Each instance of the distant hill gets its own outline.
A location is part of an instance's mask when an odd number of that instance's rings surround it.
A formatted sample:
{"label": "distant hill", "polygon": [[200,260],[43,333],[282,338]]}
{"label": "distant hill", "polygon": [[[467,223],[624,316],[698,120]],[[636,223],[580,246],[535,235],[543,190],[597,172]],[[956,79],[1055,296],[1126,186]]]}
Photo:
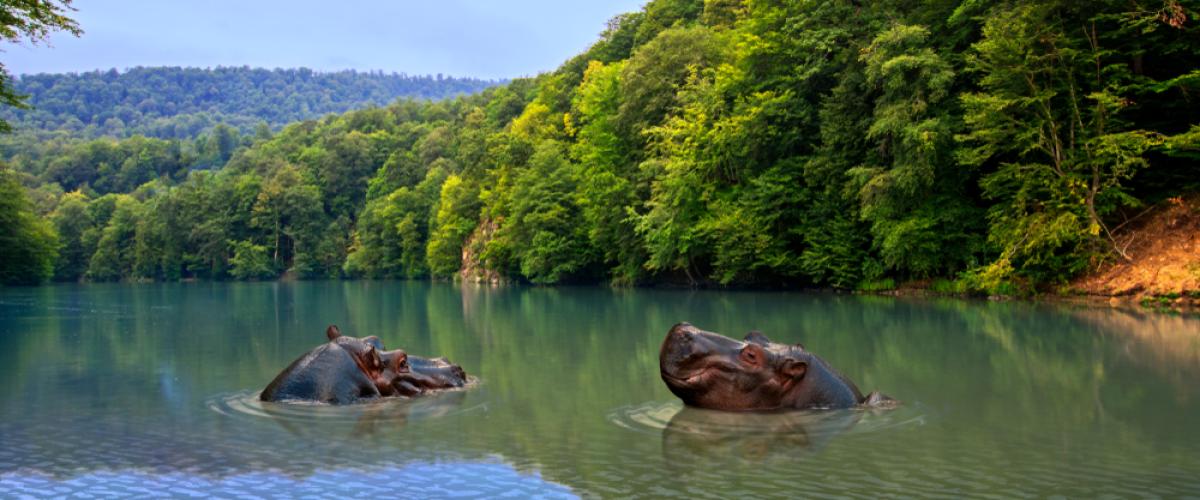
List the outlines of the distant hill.
{"label": "distant hill", "polygon": [[320,72],[307,69],[266,69],[243,67],[219,67],[212,69],[171,67],[139,67],[123,71],[111,70],[80,73],[23,75],[15,79],[14,86],[17,92],[28,96],[29,109],[0,109],[0,117],[11,122],[18,130],[33,131],[63,130],[76,137],[126,137],[136,134],[164,138],[190,138],[220,122],[248,132],[263,122],[274,128],[293,122],[375,105],[381,106],[403,97],[434,100],[477,92],[500,82],[479,79],[436,76],[415,76],[393,73],[348,71]]}

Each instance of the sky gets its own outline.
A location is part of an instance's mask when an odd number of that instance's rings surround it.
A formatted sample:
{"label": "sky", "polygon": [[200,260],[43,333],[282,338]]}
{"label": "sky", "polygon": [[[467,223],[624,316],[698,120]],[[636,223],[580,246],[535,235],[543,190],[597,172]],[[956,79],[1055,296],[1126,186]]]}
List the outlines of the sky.
{"label": "sky", "polygon": [[321,70],[378,70],[416,75],[433,74],[494,79],[528,76],[553,69],[596,41],[607,20],[618,14],[639,10],[646,0],[393,0],[389,1],[237,0],[180,1],[174,0],[75,0],[73,17],[85,32],[79,39],[65,33],[54,33],[46,44],[4,44],[0,59],[11,73],[75,72],[141,66],[244,66],[272,68],[306,67]]}

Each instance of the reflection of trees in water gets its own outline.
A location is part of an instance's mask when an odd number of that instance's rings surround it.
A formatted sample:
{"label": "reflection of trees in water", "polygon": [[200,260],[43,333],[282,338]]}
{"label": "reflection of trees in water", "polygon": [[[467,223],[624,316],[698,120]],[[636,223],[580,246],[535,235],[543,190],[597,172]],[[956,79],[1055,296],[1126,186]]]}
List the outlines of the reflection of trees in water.
{"label": "reflection of trees in water", "polygon": [[54,408],[62,404],[64,412],[78,406],[120,407],[132,413],[160,411],[163,399],[186,397],[181,393],[202,394],[213,389],[214,374],[208,358],[221,360],[220,383],[232,379],[256,385],[279,369],[269,362],[292,353],[279,353],[280,322],[265,321],[261,318],[289,312],[278,307],[272,284],[253,284],[246,287],[230,287],[225,284],[201,283],[196,284],[51,286],[33,289],[41,295],[27,313],[36,317],[35,330],[12,338],[17,358],[4,378],[13,382],[25,406]]}
{"label": "reflection of trees in water", "polygon": [[[76,312],[32,308],[33,319],[0,318],[8,330],[37,329],[1,337],[5,396],[1,442],[35,447],[23,465],[49,460],[68,468],[84,465],[159,464],[188,470],[241,471],[276,467],[299,474],[336,463],[354,466],[412,460],[473,459],[498,455],[522,472],[540,472],[548,478],[596,495],[619,496],[655,488],[670,462],[723,465],[722,453],[774,463],[765,470],[734,464],[747,477],[795,477],[787,461],[810,456],[834,466],[845,461],[916,476],[958,463],[964,454],[987,450],[989,463],[1021,463],[1046,454],[1047,435],[1067,454],[1086,446],[1097,457],[1172,456],[1159,450],[1190,428],[1184,420],[1195,415],[1197,348],[1173,334],[1196,330],[1192,319],[1004,303],[785,293],[458,286],[417,282],[303,282],[291,283],[62,287],[30,289],[34,301],[76,307]],[[802,342],[867,391],[876,390],[944,414],[931,425],[900,432],[814,434],[781,418],[776,430],[725,430],[710,441],[674,431],[650,437],[621,429],[604,418],[614,408],[646,401],[675,401],[658,376],[657,352],[668,327],[681,320],[734,337],[757,328],[778,342]],[[389,348],[399,347],[419,355],[446,356],[480,379],[481,387],[460,393],[459,407],[487,407],[464,415],[368,414],[336,426],[233,420],[208,413],[196,402],[222,392],[260,389],[285,365],[324,339],[323,328],[334,322],[350,335],[378,335]],[[918,467],[904,460],[917,452],[926,460]]]}
{"label": "reflection of trees in water", "polygon": [[[0,474],[14,473],[20,475],[33,471],[59,478],[71,477],[83,470],[148,470],[159,474],[180,473],[218,478],[258,471],[276,471],[300,479],[318,471],[342,468],[378,468],[417,462],[494,460],[487,451],[447,447],[432,435],[406,431],[409,426],[425,425],[443,418],[454,420],[453,413],[460,408],[461,396],[446,394],[447,398],[433,399],[409,405],[355,405],[335,414],[284,410],[271,415],[229,419],[192,426],[150,418],[109,415],[68,415],[49,421],[26,421],[6,426],[0,434],[6,445],[0,452]],[[434,435],[445,435],[444,429]]]}
{"label": "reflection of trees in water", "polygon": [[725,412],[684,407],[672,417],[662,432],[662,445],[664,458],[668,464],[692,468],[716,461],[724,461],[731,457],[750,462],[764,462],[770,460],[791,460],[816,453],[839,435],[852,428],[863,417],[863,410],[795,411],[764,413],[747,413]]}
{"label": "reflection of trees in water", "polygon": [[1200,317],[1111,309],[1080,308],[1072,311],[1072,315],[1101,333],[1107,340],[1118,344],[1116,350],[1123,361],[1143,367],[1169,381],[1181,403],[1200,396],[1192,389],[1196,380],[1200,380]]}

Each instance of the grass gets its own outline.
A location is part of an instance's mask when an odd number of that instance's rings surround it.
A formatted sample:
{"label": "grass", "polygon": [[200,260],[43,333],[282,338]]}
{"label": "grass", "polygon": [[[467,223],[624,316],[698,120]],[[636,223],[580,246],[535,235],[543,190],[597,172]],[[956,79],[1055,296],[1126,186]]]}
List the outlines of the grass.
{"label": "grass", "polygon": [[880,280],[865,281],[858,286],[858,290],[864,292],[878,292],[896,290],[896,285],[895,280],[891,278],[878,279]]}
{"label": "grass", "polygon": [[961,280],[953,280],[940,278],[935,280],[929,285],[929,290],[935,293],[949,295],[962,295],[971,292],[965,281]]}

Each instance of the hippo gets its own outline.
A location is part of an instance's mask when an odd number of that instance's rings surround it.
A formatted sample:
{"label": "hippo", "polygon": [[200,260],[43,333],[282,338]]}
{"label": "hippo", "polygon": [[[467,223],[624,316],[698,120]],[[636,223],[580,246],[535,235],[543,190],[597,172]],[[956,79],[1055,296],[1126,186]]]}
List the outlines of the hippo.
{"label": "hippo", "polygon": [[[452,363],[444,357],[428,358],[413,355],[407,357],[408,372],[397,374],[392,380],[392,388],[398,395],[413,396],[436,390],[460,388],[467,384],[468,378],[461,366]],[[389,358],[390,354],[384,356],[385,363]]]}
{"label": "hippo", "polygon": [[788,345],[771,342],[762,332],[752,331],[739,341],[714,333],[703,331],[685,322],[674,325],[669,331],[660,349],[660,375],[670,390],[688,406],[727,411],[763,411],[789,409],[838,409],[866,406],[882,407],[896,404],[896,400],[876,392],[864,396],[853,382],[836,371],[823,360],[800,345]]}
{"label": "hippo", "polygon": [[468,382],[468,378],[461,366],[452,363],[444,357],[428,358],[408,354],[401,350],[383,351],[383,346],[377,337],[372,336],[367,338],[371,344],[379,350],[381,358],[385,366],[397,365],[393,361],[393,356],[404,356],[408,370],[402,373],[384,370],[384,378],[391,382],[390,392],[383,395],[415,396],[430,391],[463,387]]}
{"label": "hippo", "polygon": [[336,325],[330,325],[326,331],[328,342],[313,349],[294,361],[277,376],[261,393],[260,399],[264,401],[300,400],[334,404],[344,404],[396,394],[393,383],[394,379],[409,372],[407,356],[402,350],[389,351],[381,355],[381,344],[377,337],[356,338],[342,335]]}

